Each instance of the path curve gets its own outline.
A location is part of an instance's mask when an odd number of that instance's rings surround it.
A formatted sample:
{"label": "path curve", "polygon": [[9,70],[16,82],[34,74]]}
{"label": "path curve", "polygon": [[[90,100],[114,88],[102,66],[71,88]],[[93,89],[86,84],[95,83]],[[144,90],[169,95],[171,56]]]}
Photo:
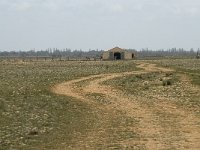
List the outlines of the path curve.
{"label": "path curve", "polygon": [[[156,107],[153,109],[140,103],[140,99],[145,99],[142,97],[131,95],[126,95],[121,91],[113,87],[101,84],[102,82],[116,78],[125,76],[130,75],[139,75],[148,73],[153,72],[173,72],[173,70],[166,68],[158,67],[154,64],[144,63],[145,62],[138,64],[138,68],[143,69],[139,71],[124,72],[122,73],[112,73],[96,75],[92,75],[87,77],[81,77],[80,79],[76,79],[59,84],[53,87],[53,92],[57,94],[73,97],[84,102],[89,104],[93,107],[99,108],[109,113],[112,119],[112,113],[116,111],[122,111],[126,116],[131,117],[139,118],[139,125],[136,132],[139,132],[141,137],[139,143],[144,144],[147,149],[168,149],[172,148],[179,149],[196,149],[200,148],[200,129],[198,123],[200,119],[194,115],[196,114],[189,113],[184,110],[178,108],[173,104],[166,100],[166,98],[158,97],[159,103],[155,104]],[[160,124],[158,116],[157,116],[154,111],[166,113],[169,113],[176,117],[177,120],[179,120],[178,128],[173,128],[170,124],[166,127],[164,127]],[[107,100],[109,100],[109,104],[101,104],[94,100],[90,97],[87,96],[93,93],[104,95]],[[88,138],[85,138],[83,143],[87,143],[87,140],[92,139],[98,138],[99,133],[92,131],[88,134]],[[120,144],[130,145],[135,144],[135,141],[129,140],[125,140]],[[83,87],[78,87],[77,84],[83,82],[84,80],[87,84]],[[177,130],[181,135],[177,136],[172,135],[172,133]],[[77,148],[84,147],[84,144],[77,144]],[[173,121],[173,118],[170,120]]]}

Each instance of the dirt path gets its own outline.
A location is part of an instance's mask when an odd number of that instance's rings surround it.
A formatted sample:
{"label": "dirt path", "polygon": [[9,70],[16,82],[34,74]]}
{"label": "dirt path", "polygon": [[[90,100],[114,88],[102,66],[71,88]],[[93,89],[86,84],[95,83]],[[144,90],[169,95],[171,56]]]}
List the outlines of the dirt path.
{"label": "dirt path", "polygon": [[[141,96],[130,95],[125,95],[124,92],[107,85],[103,85],[102,82],[116,78],[125,76],[130,75],[138,75],[153,72],[173,72],[173,70],[165,68],[157,67],[156,65],[147,63],[138,64],[138,68],[144,69],[140,71],[125,72],[123,73],[113,73],[107,74],[93,75],[88,77],[84,77],[56,85],[53,89],[54,92],[58,94],[70,96],[87,103],[91,105],[91,107],[97,108],[103,110],[106,114],[104,120],[99,121],[102,128],[96,130],[88,131],[88,135],[82,139],[77,141],[77,145],[72,148],[77,149],[75,148],[84,149],[94,149],[98,143],[109,143],[110,137],[106,131],[111,130],[112,127],[109,127],[109,121],[114,119],[114,116],[119,112],[123,113],[126,117],[135,118],[138,120],[138,124],[134,126],[130,127],[123,126],[119,126],[114,130],[127,130],[130,132],[137,132],[140,138],[136,139],[129,138],[117,140],[115,144],[120,144],[124,148],[134,148],[135,145],[139,145],[139,149],[153,149],[151,150],[160,149],[200,149],[200,133],[199,118],[190,112],[185,112],[185,110],[178,108],[166,98],[159,96],[155,96],[155,103],[150,107],[143,102],[148,100]],[[107,100],[103,103],[99,103],[94,97],[90,96],[95,94],[103,96],[103,100]],[[87,83],[83,86],[77,86],[83,82]],[[163,116],[159,115],[163,113]]]}

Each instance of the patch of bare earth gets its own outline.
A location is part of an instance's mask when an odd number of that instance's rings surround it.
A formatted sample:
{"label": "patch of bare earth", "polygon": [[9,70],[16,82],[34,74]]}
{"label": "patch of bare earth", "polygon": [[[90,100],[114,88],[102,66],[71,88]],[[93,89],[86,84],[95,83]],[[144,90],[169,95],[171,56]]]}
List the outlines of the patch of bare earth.
{"label": "patch of bare earth", "polygon": [[[137,65],[144,70],[141,71],[136,71],[120,73],[103,74],[84,77],[56,85],[52,91],[58,94],[70,96],[82,101],[82,102],[90,104],[93,109],[102,110],[103,113],[98,113],[99,123],[94,129],[87,132],[87,135],[79,135],[76,139],[76,145],[66,145],[65,147],[73,149],[94,149],[98,148],[107,149],[111,149],[115,148],[122,149],[153,149],[151,150],[160,149],[200,149],[200,119],[193,112],[177,107],[170,98],[158,95],[153,95],[154,102],[150,106],[145,103],[149,100],[148,95],[144,96],[128,94],[128,95],[121,91],[113,87],[101,84],[102,82],[116,78],[131,75],[136,75],[145,74],[151,72],[173,72],[173,70],[165,68],[157,67],[156,65],[147,63],[142,63]],[[129,124],[118,124],[114,126],[110,125],[110,122],[115,120],[119,114],[123,114],[124,117],[131,118],[137,120],[137,123]],[[116,132],[119,136],[119,132],[124,135],[119,138],[114,137]],[[76,86],[80,83],[86,81],[88,82],[82,86]],[[91,95],[99,95],[99,97],[95,97]],[[97,98],[100,99],[98,102]],[[135,137],[132,135],[135,134]]]}

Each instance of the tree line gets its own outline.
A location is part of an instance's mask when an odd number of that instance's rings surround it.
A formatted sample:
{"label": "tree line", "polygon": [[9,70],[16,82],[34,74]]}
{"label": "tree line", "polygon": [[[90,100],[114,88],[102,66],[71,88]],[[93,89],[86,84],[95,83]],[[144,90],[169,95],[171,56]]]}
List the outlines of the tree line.
{"label": "tree line", "polygon": [[[35,51],[37,50],[21,51],[0,51],[0,57],[15,57],[19,58],[34,57],[40,57],[59,58],[63,57],[68,58],[75,58],[73,59],[80,58],[101,58],[104,51],[102,50],[91,50],[87,51],[66,49],[58,49],[56,48],[52,49],[50,48],[46,50]],[[165,50],[163,49],[157,50],[147,49],[149,48],[140,50],[131,49],[127,49],[127,50],[135,53],[136,54],[136,58],[140,59],[151,58],[173,57],[193,57],[200,58],[200,49],[194,50],[195,49],[186,50],[182,48],[173,48]]]}
{"label": "tree line", "polygon": [[160,57],[164,57],[181,58],[199,58],[200,54],[200,49],[194,50],[192,47],[190,50],[186,50],[182,48],[170,48],[172,49],[163,50],[165,49],[156,50],[142,49],[142,50],[137,52],[139,57],[139,58],[143,58]]}

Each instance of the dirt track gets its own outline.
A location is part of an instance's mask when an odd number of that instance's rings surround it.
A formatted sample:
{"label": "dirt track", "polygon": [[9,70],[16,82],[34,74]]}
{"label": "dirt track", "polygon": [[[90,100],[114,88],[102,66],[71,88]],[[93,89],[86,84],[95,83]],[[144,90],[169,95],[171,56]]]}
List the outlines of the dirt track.
{"label": "dirt track", "polygon": [[[151,72],[173,72],[173,70],[159,67],[153,64],[143,63],[138,64],[138,68],[144,69],[140,71],[125,72],[123,73],[115,73],[95,75],[90,76],[65,82],[57,85],[53,89],[53,91],[58,94],[70,96],[82,101],[91,105],[91,107],[97,108],[102,110],[106,113],[109,120],[112,120],[114,115],[116,115],[116,111],[122,112],[125,116],[137,118],[140,124],[135,127],[129,127],[128,131],[133,131],[139,133],[140,137],[138,140],[129,139],[117,141],[119,145],[124,145],[124,148],[131,147],[131,145],[144,145],[143,149],[150,149],[154,150],[159,149],[191,149],[193,150],[200,149],[200,128],[199,119],[196,115],[192,113],[177,107],[166,98],[155,94],[156,100],[153,105],[155,107],[149,107],[140,102],[141,100],[145,101],[145,97],[128,94],[130,95],[126,95],[121,91],[110,86],[103,85],[102,82],[119,77],[130,75],[134,75],[143,74]],[[101,131],[95,130],[89,131],[87,136],[81,139],[77,139],[77,145],[73,146],[74,149],[95,149],[97,142],[106,143],[109,139],[110,135],[106,135],[106,129],[108,125],[106,124],[106,120],[99,120],[102,127]],[[103,104],[96,101],[89,95],[94,94],[100,94],[104,96],[104,99],[109,100]],[[169,116],[166,118],[162,118],[156,113],[166,114]],[[83,82],[87,82],[82,86],[78,86],[78,84]],[[121,128],[126,129],[126,126],[122,126]]]}

